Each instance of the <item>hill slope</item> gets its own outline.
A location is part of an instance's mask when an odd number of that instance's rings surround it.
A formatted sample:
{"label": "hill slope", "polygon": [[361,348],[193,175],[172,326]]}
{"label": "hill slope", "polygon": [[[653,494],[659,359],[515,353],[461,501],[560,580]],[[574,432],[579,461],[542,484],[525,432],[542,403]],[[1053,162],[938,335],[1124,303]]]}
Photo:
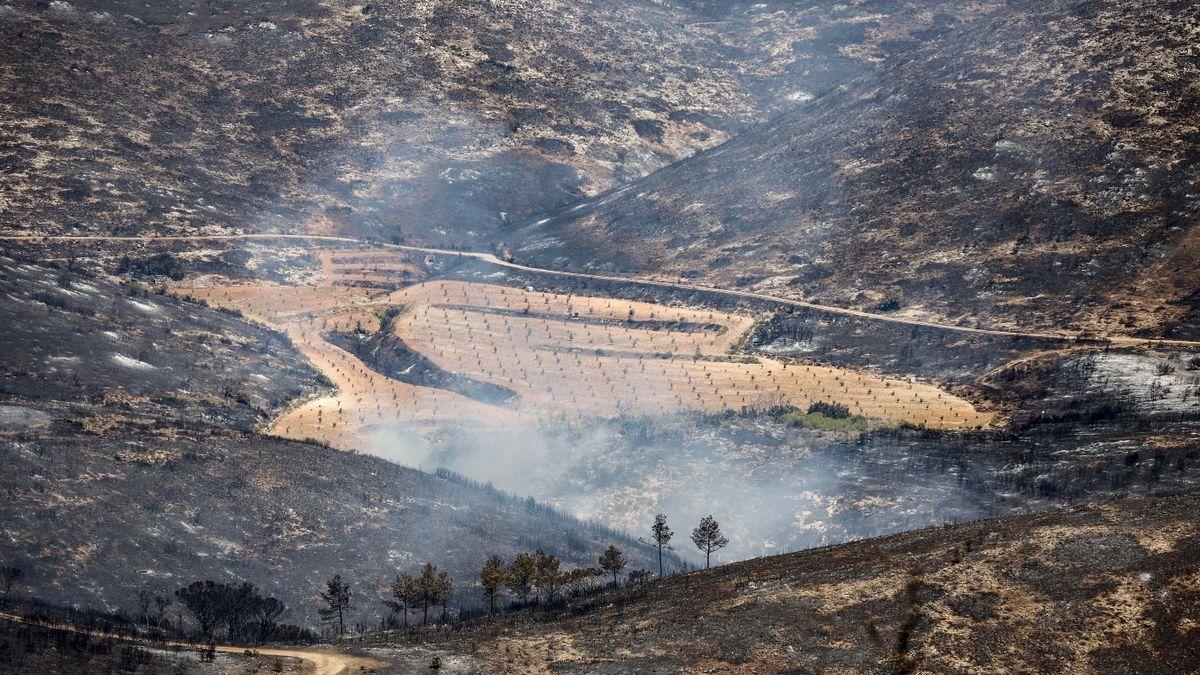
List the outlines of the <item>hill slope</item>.
{"label": "hill slope", "polygon": [[5,227],[30,232],[176,232],[228,229],[334,231],[450,243],[471,242],[503,224],[598,192],[713,145],[807,96],[820,94],[979,11],[976,5],[942,1],[770,2],[531,0],[467,2],[316,0],[140,3],[123,0],[77,0],[70,2],[17,2],[0,7],[0,71],[12,94],[0,106],[0,166],[12,179],[0,186],[0,213]]}
{"label": "hill slope", "polygon": [[877,673],[912,672],[1171,673],[1195,671],[1200,665],[1195,608],[1200,599],[1194,579],[1200,572],[1200,538],[1194,518],[1200,501],[1191,497],[1117,502],[1082,510],[971,523],[744,562],[656,582],[644,590],[597,597],[591,606],[564,615],[510,618],[453,634],[427,635],[408,647],[384,644],[399,673],[427,666],[433,654],[440,655],[447,672],[564,673],[682,672]]}
{"label": "hill slope", "polygon": [[574,564],[591,564],[602,549],[615,541],[646,566],[650,556],[634,542],[617,533],[586,524],[525,499],[519,499],[448,476],[435,476],[374,458],[260,435],[254,429],[289,400],[317,392],[323,381],[281,337],[237,317],[169,297],[140,294],[91,276],[0,258],[0,300],[8,338],[0,356],[0,495],[0,561],[24,567],[27,578],[20,591],[49,601],[113,609],[131,609],[138,590],[170,591],[195,579],[246,580],[264,587],[293,607],[292,621],[315,624],[316,593],[324,579],[338,571],[353,582],[361,615],[370,619],[383,609],[376,601],[397,570],[411,571],[428,560],[448,569],[458,580],[473,578],[486,555],[545,547]]}
{"label": "hill slope", "polygon": [[664,169],[630,186],[559,211],[508,233],[517,258],[566,267],[650,271],[865,308],[878,308],[994,326],[1062,327],[1183,336],[1200,334],[1196,241],[1200,224],[1200,87],[1200,54],[1196,53],[1197,12],[1190,3],[1167,0],[1140,3],[1060,0],[1047,3],[1009,2],[982,19],[942,33],[903,57],[726,144]]}

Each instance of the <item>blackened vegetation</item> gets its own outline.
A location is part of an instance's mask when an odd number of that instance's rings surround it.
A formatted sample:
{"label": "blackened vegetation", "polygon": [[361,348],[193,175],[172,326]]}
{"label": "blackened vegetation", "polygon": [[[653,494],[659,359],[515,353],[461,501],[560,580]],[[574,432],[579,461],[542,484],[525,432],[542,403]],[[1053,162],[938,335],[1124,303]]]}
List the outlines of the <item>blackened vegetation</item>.
{"label": "blackened vegetation", "polygon": [[[931,22],[899,1],[828,9],[775,1],[769,14],[738,5],[732,21],[708,21],[708,11],[678,3],[568,3],[566,10],[530,13],[520,2],[438,4],[417,19],[409,7],[375,3],[331,21],[329,7],[309,0],[275,3],[269,8],[243,0],[202,8],[121,0],[81,0],[69,3],[19,5],[7,10],[0,32],[16,124],[0,129],[0,173],[25,177],[2,185],[10,226],[24,231],[193,232],[202,228],[289,227],[319,221],[339,230],[455,242],[474,239],[510,221],[563,204],[663,165],[785,108],[794,88],[819,92],[876,68],[880,40],[925,31]],[[809,27],[839,37],[790,49],[795,34]],[[880,36],[855,26],[867,19],[886,28]],[[635,122],[662,130],[643,138],[632,131]],[[947,12],[960,12],[955,3],[938,2]]]}
{"label": "blackened vegetation", "polygon": [[[993,319],[1023,326],[1121,329],[1184,338],[1197,327],[1196,211],[1200,204],[1191,180],[1200,166],[1195,125],[1199,69],[1188,36],[1193,16],[1176,0],[1136,3],[1100,3],[1054,2],[995,6],[973,21],[931,34],[904,57],[711,149],[670,165],[617,192],[601,195],[527,222],[504,235],[516,258],[530,264],[580,270],[613,270],[679,275],[697,271],[706,284],[720,286],[791,285],[795,297],[865,309],[888,305],[888,288],[900,288],[907,305],[985,325]],[[1033,59],[1012,45],[1037,45]],[[1134,305],[1128,311],[1114,311],[1117,297]]]}
{"label": "blackened vegetation", "polygon": [[120,287],[90,275],[41,264],[0,258],[0,312],[4,317],[4,347],[0,362],[0,397],[35,405],[48,401],[86,406],[115,405],[128,412],[162,418],[202,420],[244,430],[262,422],[270,412],[290,400],[317,391],[328,383],[322,375],[293,357],[290,342],[284,335],[249,323],[229,313],[187,303],[171,296],[149,292],[136,285]]}
{"label": "blackened vegetation", "polygon": [[748,341],[753,348],[772,355],[807,358],[817,362],[849,367],[871,367],[890,374],[917,375],[944,381],[965,382],[976,378],[1024,354],[1043,349],[1062,349],[1075,343],[1065,338],[1060,340],[963,333],[930,327],[896,324],[844,315],[838,315],[809,308],[788,308],[756,326]]}
{"label": "blackened vegetation", "polygon": [[475,379],[444,370],[418,352],[410,348],[404,340],[394,332],[392,325],[394,315],[386,313],[378,330],[371,334],[359,331],[345,332],[330,332],[323,335],[327,341],[352,353],[374,371],[390,378],[412,385],[444,389],[484,403],[502,405],[515,401],[517,393],[500,385]]}
{"label": "blackened vegetation", "polygon": [[154,675],[178,672],[180,664],[174,659],[108,636],[102,636],[0,619],[0,670],[11,675],[38,675],[51,672],[66,675],[81,674],[134,672]]}

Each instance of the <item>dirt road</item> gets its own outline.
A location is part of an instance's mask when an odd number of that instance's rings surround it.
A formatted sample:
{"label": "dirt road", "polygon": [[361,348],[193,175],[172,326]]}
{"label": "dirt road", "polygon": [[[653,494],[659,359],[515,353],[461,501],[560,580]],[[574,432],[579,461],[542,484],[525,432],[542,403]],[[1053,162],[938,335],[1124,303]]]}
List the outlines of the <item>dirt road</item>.
{"label": "dirt road", "polygon": [[[763,301],[825,313],[850,316],[890,323],[931,328],[969,334],[1056,340],[1067,342],[1085,337],[1071,332],[1052,333],[981,328],[953,325],[823,305],[766,294],[633,276],[604,275],[534,267],[504,260],[490,253],[463,251],[397,244],[325,235],[277,234],[236,234],[232,235],[168,236],[104,236],[100,235],[52,236],[0,235],[0,241],[100,241],[144,243],[179,241],[288,240],[357,244],[420,253],[466,257],[509,269],[574,278],[613,282],[631,283],[669,289],[703,292]],[[1125,336],[1105,337],[1110,344],[1126,346],[1166,346],[1188,348],[1200,348],[1200,341],[1138,338]]]}
{"label": "dirt road", "polygon": [[[259,655],[300,659],[311,664],[315,675],[347,675],[364,669],[369,670],[381,668],[387,664],[375,660],[329,651],[298,649],[257,647],[252,650]],[[191,650],[202,651],[204,647],[193,644],[177,641],[159,641],[81,629],[67,625],[47,623],[30,619],[20,615],[7,612],[0,612],[0,619],[58,630],[120,640],[152,648],[169,648],[178,647]],[[248,648],[244,646],[216,645],[215,651],[232,654],[243,654]]]}

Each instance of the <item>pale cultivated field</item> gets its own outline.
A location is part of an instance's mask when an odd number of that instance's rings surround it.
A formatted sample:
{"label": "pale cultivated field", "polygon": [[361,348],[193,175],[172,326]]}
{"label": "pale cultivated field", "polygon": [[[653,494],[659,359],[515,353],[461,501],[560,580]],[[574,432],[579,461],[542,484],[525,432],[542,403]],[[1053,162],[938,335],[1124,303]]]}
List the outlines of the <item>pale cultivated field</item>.
{"label": "pale cultivated field", "polygon": [[420,268],[410,260],[413,255],[386,249],[323,248],[317,251],[325,277],[325,284],[349,285],[358,283],[371,284],[394,284],[414,280],[422,274]]}
{"label": "pale cultivated field", "polygon": [[[788,404],[804,407],[817,400],[844,403],[856,414],[887,422],[908,421],[946,429],[985,425],[990,417],[963,400],[929,385],[834,368],[785,363],[760,356],[749,364],[731,356],[731,349],[754,322],[746,316],[620,300],[544,293],[499,286],[453,281],[426,281],[392,292],[334,284],[339,280],[396,280],[397,270],[416,273],[401,257],[368,256],[362,251],[322,252],[327,279],[317,286],[241,285],[178,288],[179,293],[240,310],[249,317],[286,332],[300,350],[336,384],[339,393],[302,404],[275,420],[272,432],[290,438],[316,438],[346,449],[370,450],[370,434],[379,424],[398,421],[419,425],[453,420],[489,425],[521,424],[537,419],[568,422],[627,414],[650,415],[688,410],[710,412]],[[375,373],[352,354],[323,340],[323,332],[378,329],[380,311],[397,306],[404,308],[392,328],[405,342],[444,370],[507,387],[519,396],[507,406],[488,405],[445,390],[409,385]]]}

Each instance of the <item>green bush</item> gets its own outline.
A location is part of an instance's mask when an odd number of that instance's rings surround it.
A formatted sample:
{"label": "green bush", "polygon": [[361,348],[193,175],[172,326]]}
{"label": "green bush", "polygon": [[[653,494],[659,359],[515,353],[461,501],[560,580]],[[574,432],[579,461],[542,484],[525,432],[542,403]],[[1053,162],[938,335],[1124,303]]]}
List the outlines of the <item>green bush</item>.
{"label": "green bush", "polygon": [[845,419],[851,417],[850,409],[845,404],[832,403],[821,401],[817,401],[808,406],[807,413],[811,414],[818,413],[833,419]]}
{"label": "green bush", "polygon": [[787,426],[829,431],[854,432],[864,432],[868,430],[869,426],[867,419],[859,416],[831,417],[821,412],[814,412],[806,413],[795,412],[782,415],[779,419]]}

